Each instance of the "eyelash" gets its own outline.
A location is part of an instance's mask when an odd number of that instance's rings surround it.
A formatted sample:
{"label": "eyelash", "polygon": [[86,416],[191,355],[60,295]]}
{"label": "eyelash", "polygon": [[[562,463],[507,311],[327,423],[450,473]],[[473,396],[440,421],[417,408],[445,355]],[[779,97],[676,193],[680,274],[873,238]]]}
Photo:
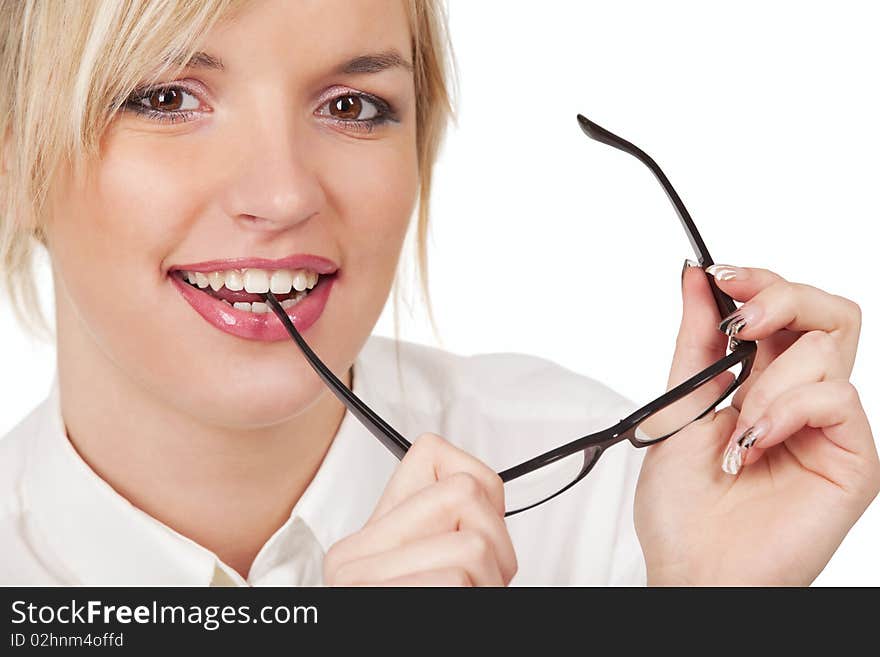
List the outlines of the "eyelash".
{"label": "eyelash", "polygon": [[[151,109],[142,104],[155,92],[160,90],[167,91],[176,90],[196,97],[196,94],[185,87],[178,85],[167,85],[135,90],[126,101],[125,108],[158,122],[167,123],[175,123],[188,120],[197,112],[193,110],[185,110],[167,111]],[[356,92],[352,91],[336,95],[322,104],[322,108],[341,98],[350,97],[357,97],[374,105],[377,112],[376,116],[369,119],[341,119],[330,117],[333,122],[360,131],[369,133],[377,126],[390,122],[399,122],[396,112],[388,102],[376,96],[362,92]]]}

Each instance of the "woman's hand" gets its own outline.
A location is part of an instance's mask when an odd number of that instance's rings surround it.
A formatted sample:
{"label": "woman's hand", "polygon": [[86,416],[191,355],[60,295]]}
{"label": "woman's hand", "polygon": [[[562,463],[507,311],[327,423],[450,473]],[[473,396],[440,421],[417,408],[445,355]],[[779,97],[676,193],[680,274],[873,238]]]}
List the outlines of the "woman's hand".
{"label": "woman's hand", "polygon": [[[635,522],[646,560],[649,584],[807,585],[820,573],[844,537],[880,490],[880,463],[871,430],[856,390],[848,380],[854,363],[860,329],[860,309],[854,302],[811,286],[789,282],[769,270],[716,265],[707,269],[724,292],[744,303],[725,325],[739,338],[758,341],[758,352],[750,377],[734,395],[731,406],[701,418],[667,440],[648,449],[636,493]],[[683,278],[684,311],[668,386],[673,387],[723,355],[726,338],[718,333],[716,312],[705,273],[697,267],[686,269]],[[714,312],[714,322],[704,321]]]}
{"label": "woman's hand", "polygon": [[512,543],[504,521],[504,486],[496,473],[476,459],[433,434],[424,434],[417,440],[401,462],[388,484],[372,515],[361,530],[333,545],[324,559],[324,580],[327,585],[450,586],[502,586],[508,584],[518,568]]}

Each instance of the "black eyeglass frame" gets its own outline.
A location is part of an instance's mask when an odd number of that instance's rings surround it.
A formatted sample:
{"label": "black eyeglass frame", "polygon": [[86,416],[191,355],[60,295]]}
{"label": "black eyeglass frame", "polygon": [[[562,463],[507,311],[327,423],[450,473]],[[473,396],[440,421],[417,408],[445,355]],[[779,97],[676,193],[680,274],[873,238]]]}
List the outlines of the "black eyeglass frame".
{"label": "black eyeglass frame", "polygon": [[[579,438],[498,473],[504,483],[536,471],[559,460],[587,450],[595,450],[591,459],[585,458],[581,471],[570,483],[553,494],[534,503],[505,513],[506,518],[540,505],[561,494],[579,482],[589,473],[606,449],[626,439],[636,448],[657,444],[685,427],[647,442],[636,437],[636,430],[646,419],[681,399],[728,369],[742,363],[742,369],[723,395],[688,424],[705,416],[741,385],[750,374],[757,351],[757,342],[740,340],[730,337],[728,346],[730,353],[608,428]],[[396,458],[402,459],[412,444],[346,387],[320,359],[303,339],[272,292],[263,294],[268,305],[279,319],[321,379],[347,408]],[[690,215],[666,176],[653,159],[639,148],[579,114],[577,120],[584,133],[591,138],[616,148],[637,158],[649,168],[658,180],[672,203],[693,248],[699,265],[704,269],[714,263]],[[713,276],[706,273],[707,278],[721,318],[726,317],[738,309],[733,299],[717,287]]]}

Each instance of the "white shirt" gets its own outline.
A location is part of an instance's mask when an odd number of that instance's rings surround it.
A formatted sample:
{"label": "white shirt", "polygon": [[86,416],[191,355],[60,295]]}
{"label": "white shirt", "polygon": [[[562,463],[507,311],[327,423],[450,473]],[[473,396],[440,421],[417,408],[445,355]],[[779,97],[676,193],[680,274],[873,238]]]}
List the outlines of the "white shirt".
{"label": "white shirt", "polygon": [[[260,549],[246,580],[210,551],[136,508],[91,470],[70,444],[62,421],[56,375],[47,398],[0,441],[0,585],[322,585],[322,558],[333,543],[359,530],[370,515],[398,461],[348,411],[318,471],[286,521]],[[632,402],[597,381],[540,358],[516,354],[488,354],[465,357],[429,347],[372,336],[353,363],[353,391],[411,441],[426,431],[436,433],[501,470],[573,439],[609,427],[637,408]],[[646,579],[643,556],[633,528],[633,495],[644,451],[623,443],[608,449],[587,477],[554,500],[506,519],[520,565],[512,585],[643,585]]]}

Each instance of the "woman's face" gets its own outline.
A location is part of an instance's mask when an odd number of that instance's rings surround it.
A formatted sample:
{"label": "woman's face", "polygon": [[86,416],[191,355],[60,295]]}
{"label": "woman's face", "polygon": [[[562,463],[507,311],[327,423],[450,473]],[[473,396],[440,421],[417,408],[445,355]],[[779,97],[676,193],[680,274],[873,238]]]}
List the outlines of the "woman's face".
{"label": "woman's face", "polygon": [[[69,176],[53,195],[52,218],[47,230],[54,269],[60,331],[77,331],[96,347],[93,353],[154,396],[203,421],[227,427],[260,427],[290,419],[312,405],[325,390],[271,311],[249,303],[270,284],[314,350],[340,377],[364,344],[387,298],[418,189],[415,110],[409,25],[403,3],[397,0],[259,2],[212,30],[199,49],[222,62],[222,70],[209,66],[192,67],[132,101],[152,116],[125,109],[102,138],[100,160],[79,180]],[[359,56],[397,53],[404,62],[371,72],[368,60],[356,61],[347,72],[339,68]]]}

